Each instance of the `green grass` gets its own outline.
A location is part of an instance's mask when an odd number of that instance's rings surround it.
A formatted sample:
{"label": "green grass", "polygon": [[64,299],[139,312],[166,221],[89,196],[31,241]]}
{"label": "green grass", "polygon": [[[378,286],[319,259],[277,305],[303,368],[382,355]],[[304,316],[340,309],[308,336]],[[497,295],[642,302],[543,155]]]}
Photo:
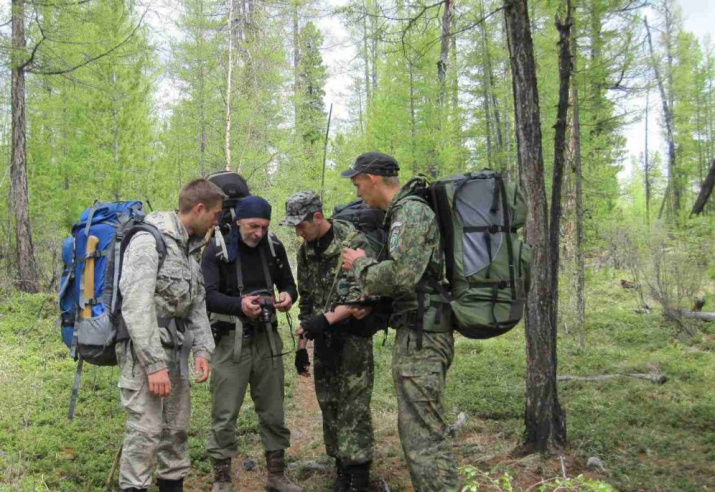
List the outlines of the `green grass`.
{"label": "green grass", "polygon": [[[567,415],[569,476],[584,473],[587,458],[597,456],[604,462],[605,472],[586,472],[590,479],[604,480],[620,490],[698,491],[715,489],[715,373],[713,328],[701,323],[699,336],[686,340],[658,314],[640,315],[631,312],[637,303],[635,293],[621,289],[613,272],[589,279],[586,348],[579,348],[574,334],[559,333],[559,374],[576,375],[661,372],[669,378],[663,386],[636,379],[559,382],[559,397]],[[85,367],[75,419],[71,423],[66,417],[75,365],[62,344],[55,323],[55,309],[50,296],[13,294],[0,298],[0,490],[24,491],[39,490],[81,491],[101,489],[123,435],[124,415],[119,405],[116,368]],[[446,403],[448,420],[454,421],[460,411],[470,416],[454,446],[461,465],[473,465],[494,477],[507,473],[514,479],[514,490],[559,475],[544,457],[522,462],[506,457],[523,432],[525,353],[523,330],[518,328],[505,336],[484,342],[457,338],[455,362],[448,376]],[[378,473],[385,472],[402,458],[395,427],[396,409],[390,369],[392,334],[383,347],[383,334],[375,336],[376,377],[373,404],[377,433]],[[190,448],[192,459],[191,481],[208,488],[210,467],[203,453],[210,422],[210,397],[207,385],[194,385]],[[262,454],[254,411],[242,411],[238,428],[242,451],[258,460]],[[292,397],[296,384],[291,356],[285,359],[287,376],[286,403],[289,415],[298,411]],[[322,439],[317,434],[307,454],[296,459],[320,459]],[[328,475],[306,475],[310,491],[327,484]],[[405,485],[405,473],[390,484],[392,491]],[[319,433],[320,425],[313,423],[305,427]]]}

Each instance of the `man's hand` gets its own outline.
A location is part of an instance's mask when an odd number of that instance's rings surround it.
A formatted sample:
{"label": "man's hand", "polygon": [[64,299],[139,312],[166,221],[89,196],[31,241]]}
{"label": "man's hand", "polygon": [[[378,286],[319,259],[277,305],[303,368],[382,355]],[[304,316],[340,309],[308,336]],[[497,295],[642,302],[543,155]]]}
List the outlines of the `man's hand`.
{"label": "man's hand", "polygon": [[277,300],[274,305],[277,310],[283,312],[287,312],[290,310],[293,303],[291,296],[286,292],[281,292]]}
{"label": "man's hand", "polygon": [[308,369],[310,363],[308,353],[305,348],[300,348],[302,349],[297,350],[295,356],[295,363],[296,369],[299,375],[304,377],[311,378]]}
{"label": "man's hand", "polygon": [[256,318],[260,315],[261,309],[260,304],[254,304],[254,302],[258,300],[260,296],[249,296],[251,295],[242,297],[241,302],[242,311],[247,317],[252,318]]}
{"label": "man's hand", "polygon": [[169,372],[167,369],[163,369],[148,375],[149,388],[150,394],[161,397],[169,396],[171,389],[171,383],[169,377]]}
{"label": "man's hand", "polygon": [[360,249],[355,250],[348,248],[344,248],[342,256],[342,268],[345,270],[352,270],[354,263],[357,258],[362,257],[366,255],[364,250]]}
{"label": "man's hand", "polygon": [[320,334],[330,327],[330,323],[325,315],[320,315],[302,322],[299,326],[295,333],[299,336],[304,335],[308,340],[313,340]]}
{"label": "man's hand", "polygon": [[199,377],[195,379],[195,383],[202,383],[206,381],[209,377],[211,371],[210,366],[208,360],[202,357],[195,357],[194,360],[195,372]]}
{"label": "man's hand", "polygon": [[355,319],[360,320],[364,319],[367,316],[372,312],[372,306],[358,306],[352,308],[352,315]]}

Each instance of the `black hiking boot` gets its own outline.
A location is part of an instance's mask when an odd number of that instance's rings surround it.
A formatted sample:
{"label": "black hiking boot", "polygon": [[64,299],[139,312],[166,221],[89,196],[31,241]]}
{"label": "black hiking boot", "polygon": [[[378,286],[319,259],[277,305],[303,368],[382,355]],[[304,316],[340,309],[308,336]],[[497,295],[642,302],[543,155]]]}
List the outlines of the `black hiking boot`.
{"label": "black hiking boot", "polygon": [[157,481],[157,485],[160,492],[183,492],[183,479],[174,480],[170,480],[158,478]]}
{"label": "black hiking boot", "polygon": [[371,461],[363,463],[350,465],[346,466],[345,470],[348,478],[348,487],[342,490],[348,492],[369,492],[369,478]]}
{"label": "black hiking boot", "polygon": [[345,467],[340,460],[336,458],[336,479],[334,484],[332,488],[331,487],[331,492],[347,492],[349,485],[349,478]]}

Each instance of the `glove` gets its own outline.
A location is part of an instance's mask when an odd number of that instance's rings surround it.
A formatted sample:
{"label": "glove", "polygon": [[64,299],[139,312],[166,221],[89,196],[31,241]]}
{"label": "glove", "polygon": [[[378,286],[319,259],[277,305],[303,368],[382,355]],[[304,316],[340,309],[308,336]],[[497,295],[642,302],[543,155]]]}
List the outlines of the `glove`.
{"label": "glove", "polygon": [[324,315],[320,315],[309,319],[301,323],[302,328],[305,332],[304,337],[310,340],[314,340],[317,336],[321,334],[331,326],[327,319]]}
{"label": "glove", "polygon": [[295,366],[298,374],[308,374],[308,368],[310,364],[308,353],[306,349],[300,349],[296,351],[295,358]]}

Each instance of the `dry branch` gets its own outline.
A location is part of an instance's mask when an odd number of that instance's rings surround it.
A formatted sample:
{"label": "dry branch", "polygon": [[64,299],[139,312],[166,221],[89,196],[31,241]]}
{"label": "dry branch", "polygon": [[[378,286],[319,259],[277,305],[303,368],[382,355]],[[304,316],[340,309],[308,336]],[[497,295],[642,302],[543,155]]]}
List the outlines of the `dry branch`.
{"label": "dry branch", "polygon": [[593,376],[558,376],[557,381],[597,381],[618,378],[631,378],[646,379],[655,384],[662,384],[667,381],[667,377],[663,374],[646,374],[637,373],[633,374],[609,374]]}

